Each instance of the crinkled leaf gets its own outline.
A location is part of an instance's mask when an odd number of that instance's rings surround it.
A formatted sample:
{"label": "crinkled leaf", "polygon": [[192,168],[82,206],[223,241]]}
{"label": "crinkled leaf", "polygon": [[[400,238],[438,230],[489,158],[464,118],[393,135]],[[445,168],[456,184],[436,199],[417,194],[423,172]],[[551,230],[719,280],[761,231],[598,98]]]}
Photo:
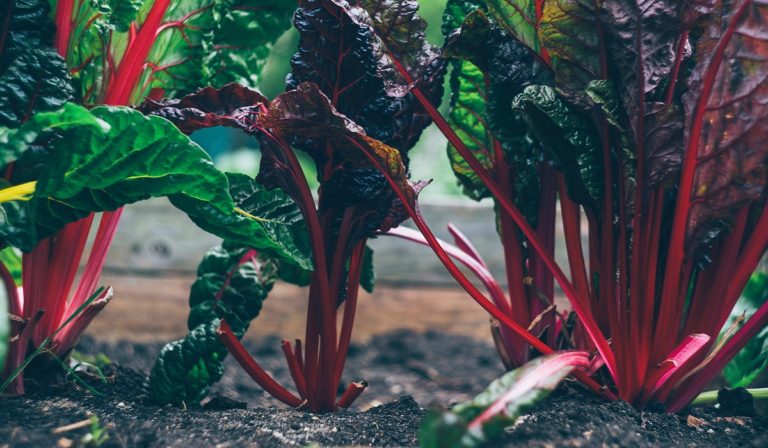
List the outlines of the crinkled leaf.
{"label": "crinkled leaf", "polygon": [[[409,87],[403,82],[385,51],[387,43],[376,36],[375,30],[388,31],[389,43],[415,64],[413,68],[422,67],[422,73],[411,73],[415,77],[420,78],[435,101],[439,102],[442,74],[442,67],[429,64],[431,48],[420,38],[403,41],[403,34],[400,30],[401,18],[396,14],[385,14],[377,9],[372,9],[377,15],[372,18],[360,4],[351,6],[343,0],[307,0],[301,4],[294,17],[294,24],[300,35],[299,47],[291,62],[292,70],[287,79],[287,89],[296,89],[301,83],[308,82],[317,84],[336,109],[363,127],[370,136],[405,153],[414,145],[422,129],[429,123],[413,95],[408,93]],[[401,2],[408,13],[406,23],[417,29],[422,26],[411,1]]]}
{"label": "crinkled leaf", "polygon": [[646,169],[648,187],[654,187],[658,185],[669,187],[677,181],[679,174],[683,156],[683,136],[684,118],[681,108],[674,104],[666,105],[662,103],[647,103],[644,121]]}
{"label": "crinkled leaf", "polygon": [[587,366],[589,362],[586,352],[563,352],[537,358],[495,380],[480,394],[472,400],[454,406],[448,411],[431,411],[427,416],[419,432],[420,446],[429,448],[448,447],[477,447],[488,443],[503,433],[505,428],[513,424],[521,414],[548,395],[574,368]]}
{"label": "crinkled leaf", "polygon": [[[373,28],[376,32],[374,43],[380,39],[383,45],[378,44],[374,47],[383,47],[386,51],[376,55],[380,61],[389,61],[389,54],[393,55],[415,81],[417,85],[434,106],[438,106],[442,99],[445,68],[445,61],[439,54],[439,50],[427,42],[426,35],[427,23],[418,15],[419,3],[414,0],[360,0],[359,4],[370,16]],[[409,92],[405,97],[406,102],[404,109],[400,111],[395,128],[395,137],[387,143],[405,152],[414,146],[425,127],[430,124],[431,120],[426,112]]]}
{"label": "crinkled leaf", "polygon": [[483,117],[494,138],[498,140],[513,172],[516,203],[531,224],[536,226],[540,183],[536,166],[541,157],[539,149],[529,133],[525,124],[519,114],[512,110],[512,103],[516,95],[530,85],[552,83],[551,73],[536,54],[503,30],[493,24],[481,10],[475,10],[467,16],[461,28],[448,39],[444,53],[449,57],[471,62],[483,72],[483,80],[486,91],[486,112]]}
{"label": "crinkled leaf", "polygon": [[72,101],[74,91],[63,60],[53,49],[43,48],[41,49],[32,49],[13,60],[0,78],[0,126],[15,127],[26,121],[35,113],[51,111],[59,109],[68,101]]}
{"label": "crinkled leaf", "polygon": [[[683,97],[687,120],[685,128],[686,152],[696,154],[691,200],[692,206],[689,213],[686,240],[686,252],[690,254],[696,252],[701,243],[718,234],[721,229],[717,223],[732,216],[738,210],[754,201],[765,197],[768,180],[768,145],[764,142],[768,131],[768,66],[768,35],[765,31],[765,24],[768,20],[768,4],[763,1],[748,1],[725,9],[720,1],[696,42],[694,54],[697,63],[692,75],[688,91]],[[723,52],[714,51],[722,38]]]}
{"label": "crinkled leaf", "polygon": [[443,13],[442,22],[442,32],[445,38],[446,38],[455,30],[461,27],[467,15],[473,11],[485,7],[485,0],[448,0]]}
{"label": "crinkled leaf", "polygon": [[4,72],[15,58],[34,50],[48,47],[52,43],[54,32],[54,27],[48,16],[50,12],[50,3],[46,0],[11,0],[3,2],[0,8],[0,15],[3,19],[0,23],[0,68],[0,72]]}
{"label": "crinkled leaf", "polygon": [[[323,183],[325,202],[320,204],[320,209],[357,207],[357,212],[366,215],[364,228],[360,229],[366,236],[376,230],[385,231],[403,221],[407,216],[400,203],[384,177],[366,155],[376,158],[380,164],[388,169],[390,174],[399,184],[399,188],[414,200],[417,192],[408,180],[405,167],[397,150],[366,135],[363,129],[347,117],[336,111],[327,97],[314,84],[304,83],[295,90],[286,92],[272,101],[263,121],[264,125],[276,131],[286,138],[313,141],[313,148],[324,148],[327,143],[333,148],[334,166],[344,166]],[[309,152],[319,162],[326,154]]]}
{"label": "crinkled leaf", "polygon": [[543,147],[557,163],[565,178],[569,197],[586,206],[594,209],[604,193],[601,150],[598,137],[593,123],[571,108],[550,86],[529,86],[515,100],[512,107],[521,113],[530,128],[541,142]]}
{"label": "crinkled leaf", "polygon": [[16,160],[26,151],[30,149],[38,138],[51,131],[64,132],[74,131],[89,132],[109,132],[111,125],[92,114],[86,109],[67,102],[60,110],[53,112],[38,113],[21,127],[16,129],[0,127],[0,165],[5,165]]}
{"label": "crinkled leaf", "polygon": [[606,0],[602,3],[601,20],[605,23],[607,46],[609,53],[609,70],[615,72],[621,97],[629,119],[630,126],[635,137],[635,144],[642,146],[645,103],[670,72],[675,61],[675,43],[679,33],[680,25],[677,15],[676,1],[668,0]]}
{"label": "crinkled leaf", "polygon": [[223,360],[228,352],[216,335],[221,319],[225,319],[239,339],[243,336],[252,320],[258,316],[262,306],[276,279],[276,266],[274,262],[259,256],[255,251],[231,242],[225,242],[207,253],[198,267],[198,276],[190,290],[189,304],[191,309],[188,321],[190,332],[185,339],[166,344],[161,351],[150,374],[150,392],[153,399],[160,404],[196,403],[205,396],[210,386],[219,380],[223,372]]}
{"label": "crinkled leaf", "polygon": [[605,51],[601,46],[595,1],[590,0],[555,0],[544,2],[542,17],[538,34],[542,45],[547,51],[550,57],[558,88],[566,97],[582,104],[586,104],[584,90],[591,81],[602,78],[600,54]]}
{"label": "crinkled leaf", "polygon": [[49,3],[44,0],[5,1],[1,7],[3,18],[0,22],[0,126],[15,127],[19,125],[35,113],[59,109],[67,101],[73,98],[73,90],[64,60],[50,46],[54,30],[48,15],[50,8]]}

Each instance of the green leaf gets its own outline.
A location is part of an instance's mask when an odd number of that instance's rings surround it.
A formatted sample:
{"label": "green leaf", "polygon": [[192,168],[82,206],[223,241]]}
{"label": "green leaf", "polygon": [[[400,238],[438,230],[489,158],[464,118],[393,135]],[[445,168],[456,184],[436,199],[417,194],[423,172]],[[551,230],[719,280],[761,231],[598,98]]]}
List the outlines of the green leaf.
{"label": "green leaf", "polygon": [[505,428],[513,424],[521,414],[548,395],[574,368],[588,365],[587,353],[581,352],[562,352],[555,354],[542,356],[507,374],[494,381],[480,394],[472,400],[454,406],[448,411],[432,410],[427,416],[419,432],[420,446],[426,448],[457,447],[477,447],[487,443],[502,434]]}
{"label": "green leaf", "polygon": [[16,58],[33,50],[49,47],[52,43],[55,29],[49,17],[51,7],[48,0],[17,0],[4,2],[3,7],[3,19],[0,23],[0,36],[4,36],[0,41],[0,72],[4,72]]}
{"label": "green leaf", "polygon": [[[489,168],[493,167],[493,138],[490,134],[486,120],[486,103],[484,83],[484,75],[480,69],[469,61],[460,61],[460,64],[454,67],[451,77],[451,106],[448,118],[448,122],[468,149],[477,157],[484,167]],[[453,146],[449,142],[447,150],[452,169],[463,189],[464,194],[476,200],[489,196],[489,192],[479,177]]]}
{"label": "green leaf", "polygon": [[214,25],[203,41],[203,85],[219,87],[231,82],[254,88],[258,85],[261,72],[265,64],[273,44],[291,25],[291,18],[296,8],[296,3],[282,0],[217,0],[212,11]]}
{"label": "green leaf", "polygon": [[309,269],[311,264],[308,254],[296,246],[288,229],[296,223],[295,214],[281,222],[277,214],[287,212],[284,195],[281,200],[278,193],[264,193],[276,202],[265,203],[265,207],[275,206],[269,210],[247,205],[254,213],[269,213],[268,219],[239,208],[232,194],[245,203],[255,191],[240,192],[241,182],[230,191],[230,180],[215,168],[205,151],[178,130],[171,122],[156,116],[146,117],[139,112],[128,108],[98,107],[91,111],[69,103],[61,112],[38,114],[18,129],[11,130],[0,128],[0,153],[4,156],[22,150],[38,138],[56,131],[61,137],[50,144],[51,153],[49,163],[41,173],[33,197],[27,202],[16,201],[4,204],[5,219],[0,226],[0,233],[14,245],[24,250],[30,250],[38,240],[51,235],[68,223],[81,218],[92,212],[114,210],[124,205],[152,197],[168,196],[171,202],[207,230],[220,236],[233,239],[284,261]]}
{"label": "green leaf", "polygon": [[[749,341],[726,366],[722,373],[730,387],[748,387],[768,366],[768,330],[764,330]],[[768,301],[768,273],[758,270],[752,274],[735,309],[731,312],[731,321],[741,314],[752,314]],[[725,334],[723,330],[721,337]]]}
{"label": "green leaf", "polygon": [[10,273],[15,282],[16,286],[21,286],[22,282],[22,262],[21,253],[15,248],[9,247],[0,250],[0,261]]}
{"label": "green leaf", "polygon": [[[473,77],[463,77],[464,73],[454,69],[452,74],[453,104],[457,104],[462,94],[462,88],[484,92],[482,96],[486,101],[484,114],[478,115],[469,110],[456,110],[462,121],[453,123],[462,138],[469,137],[469,133],[461,131],[472,129],[476,136],[480,137],[478,124],[482,124],[499,143],[513,174],[515,201],[530,223],[535,226],[538,218],[540,182],[536,165],[541,157],[538,145],[531,136],[520,114],[512,109],[512,103],[516,95],[529,85],[542,84],[552,84],[551,73],[535,54],[511,35],[494,24],[479,8],[468,14],[458,32],[453,33],[447,42],[444,54],[448,57],[472,64],[483,73],[472,73]],[[485,193],[466,166],[466,162],[454,156],[451,163],[459,169],[459,179],[467,185],[465,179],[473,182],[468,189],[475,197]],[[476,149],[478,157],[486,166],[493,167],[491,139],[488,135],[486,143]],[[473,96],[473,108],[482,109],[478,97]],[[462,81],[471,83],[462,85]]]}
{"label": "green leaf", "polygon": [[553,88],[546,86],[529,86],[515,100],[513,108],[522,114],[531,129],[542,143],[543,147],[557,163],[564,174],[569,196],[577,202],[594,209],[602,196],[604,191],[602,168],[603,167],[601,150],[598,136],[591,121],[572,109],[568,104],[559,97]]}
{"label": "green leaf", "polygon": [[161,404],[172,403],[177,404],[198,402],[206,395],[209,387],[221,378],[224,370],[222,363],[228,352],[216,335],[221,319],[225,319],[239,339],[245,334],[251,321],[258,316],[262,306],[276,279],[277,265],[272,261],[259,255],[254,251],[235,243],[225,241],[222,245],[213,249],[206,254],[198,268],[198,277],[191,287],[189,296],[190,312],[188,323],[190,331],[186,338],[165,345],[161,351],[150,374],[150,392],[153,400]]}
{"label": "green leaf", "polygon": [[454,30],[460,28],[468,14],[477,9],[485,7],[485,0],[448,0],[443,13],[442,22],[442,31],[444,38],[448,38]]}
{"label": "green leaf", "polygon": [[[311,271],[312,267],[307,229],[300,211],[293,200],[282,189],[268,189],[247,175],[232,173],[226,173],[229,184],[229,193],[234,200],[236,207],[246,213],[221,212],[216,203],[199,201],[181,196],[170,197],[172,203],[186,212],[199,227],[224,239],[248,245],[280,260],[294,265],[298,270]],[[253,219],[246,215],[257,217]]]}
{"label": "green leaf", "polygon": [[0,127],[0,165],[5,165],[16,160],[26,151],[31,148],[35,141],[43,135],[52,131],[64,132],[72,130],[79,132],[109,132],[110,125],[92,114],[86,109],[71,103],[66,103],[59,111],[34,114],[32,119],[16,130],[5,127]]}
{"label": "green leaf", "polygon": [[35,113],[59,109],[66,102],[73,99],[74,92],[65,62],[50,45],[55,31],[48,15],[51,8],[46,0],[5,1],[3,19],[0,23],[0,79],[0,126],[17,127]]}
{"label": "green leaf", "polygon": [[768,332],[763,332],[750,340],[732,359],[726,366],[723,371],[723,376],[730,387],[748,387],[753,382],[763,373],[768,366]]}
{"label": "green leaf", "polygon": [[363,289],[369,293],[373,292],[375,285],[375,271],[373,265],[373,259],[374,251],[367,245],[364,251],[362,263],[363,263],[361,272],[360,285]]}

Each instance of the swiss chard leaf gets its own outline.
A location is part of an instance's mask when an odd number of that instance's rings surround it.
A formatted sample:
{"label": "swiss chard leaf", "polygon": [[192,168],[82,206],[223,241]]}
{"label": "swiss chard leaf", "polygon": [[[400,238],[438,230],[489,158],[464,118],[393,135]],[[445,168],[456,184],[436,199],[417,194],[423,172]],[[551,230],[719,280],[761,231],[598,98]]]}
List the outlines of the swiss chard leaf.
{"label": "swiss chard leaf", "polygon": [[683,96],[687,122],[685,127],[686,153],[694,155],[695,160],[683,168],[694,171],[692,184],[680,186],[691,189],[690,208],[687,221],[686,252],[691,255],[700,245],[722,230],[718,223],[731,217],[737,210],[765,196],[768,183],[768,147],[765,143],[765,137],[768,133],[768,104],[764,100],[768,92],[768,36],[765,32],[765,23],[768,18],[768,5],[764,2],[743,1],[726,10],[720,1],[696,42],[694,54],[697,63],[690,79],[688,92]]}
{"label": "swiss chard leaf", "polygon": [[50,45],[53,34],[53,27],[48,15],[50,8],[48,2],[44,0],[5,1],[2,8],[9,8],[2,13],[4,18],[0,24],[0,92],[0,126],[15,127],[28,119],[34,113],[59,109],[66,102],[73,99],[73,90],[66,66],[63,60]]}
{"label": "swiss chard leaf", "polygon": [[[484,167],[489,168],[493,167],[493,139],[488,128],[486,116],[487,103],[484,74],[478,67],[468,61],[460,61],[454,66],[451,78],[451,88],[452,92],[448,122],[467,147],[478,159]],[[463,188],[465,194],[475,200],[480,200],[490,194],[479,177],[452,144],[448,144],[447,150],[453,171]]]}
{"label": "swiss chard leaf", "polygon": [[546,86],[530,86],[516,97],[513,108],[521,113],[543,147],[557,163],[565,178],[569,197],[586,206],[594,209],[603,195],[602,155],[599,144],[599,139],[592,123],[573,109],[557,95],[554,89]]}
{"label": "swiss chard leaf", "polygon": [[[295,89],[303,82],[315,83],[331,101],[334,108],[364,128],[370,137],[396,147],[405,154],[416,142],[421,131],[429,124],[416,100],[398,74],[385,52],[389,51],[406,58],[408,62],[407,68],[436,103],[440,100],[443,69],[441,63],[432,64],[435,51],[425,42],[423,29],[424,24],[418,16],[416,1],[406,0],[393,2],[367,1],[351,6],[342,0],[308,0],[303,2],[294,17],[294,23],[300,35],[299,47],[291,62],[292,70],[287,79],[287,89]],[[396,15],[390,8],[396,8]]]}
{"label": "swiss chard leaf", "polygon": [[540,357],[492,382],[484,391],[472,400],[454,406],[448,411],[431,411],[427,416],[419,432],[420,446],[425,447],[476,447],[487,443],[502,434],[505,428],[513,424],[521,414],[545,397],[575,368],[588,365],[588,358],[585,352],[564,352]]}
{"label": "swiss chard leaf", "polygon": [[261,73],[273,44],[290,26],[292,16],[296,8],[295,3],[282,0],[216,0],[212,10],[214,25],[203,41],[203,69],[204,85],[219,87],[232,82],[255,88],[259,81]]}
{"label": "swiss chard leaf", "polygon": [[649,107],[644,103],[650,99],[655,90],[671,71],[675,60],[675,42],[679,33],[680,25],[677,15],[676,2],[669,0],[605,0],[601,6],[601,19],[606,25],[610,65],[609,70],[615,71],[621,97],[629,119],[630,127],[633,131],[636,146],[643,147],[645,110]]}
{"label": "swiss chard leaf", "polygon": [[542,45],[547,51],[550,57],[558,88],[565,96],[577,103],[586,105],[584,90],[590,82],[603,77],[601,61],[601,56],[606,54],[601,42],[596,7],[596,3],[590,0],[557,0],[544,2],[542,17],[538,34]]}
{"label": "swiss chard leaf", "polygon": [[[139,112],[127,108],[97,107],[91,111],[69,104],[59,113],[36,114],[29,122],[14,130],[0,129],[0,154],[13,154],[54,129],[64,137],[51,143],[50,163],[41,173],[32,198],[26,202],[16,201],[4,204],[5,220],[0,228],[4,237],[23,250],[31,250],[37,241],[54,233],[66,224],[77,220],[92,212],[110,210],[151,197],[168,196],[175,205],[192,216],[197,222],[206,222],[206,229],[223,236],[231,236],[230,225],[251,222],[249,235],[239,235],[239,241],[284,261],[306,268],[312,267],[308,256],[286,235],[267,228],[274,225],[278,218],[264,219],[238,209],[230,193],[228,178],[216,169],[205,152],[168,121],[157,117],[146,117]],[[75,117],[81,121],[75,124],[69,117]]]}
{"label": "swiss chard leaf", "polygon": [[222,363],[227,354],[227,350],[216,335],[221,319],[225,319],[239,339],[243,336],[252,320],[258,316],[262,306],[276,279],[277,266],[272,261],[259,257],[255,251],[230,242],[226,242],[208,252],[199,265],[196,280],[191,287],[189,301],[191,310],[188,321],[189,333],[185,339],[172,342],[163,347],[150,374],[150,392],[153,399],[160,404],[196,403],[206,395],[209,387],[221,378],[224,368]]}
{"label": "swiss chard leaf", "polygon": [[[347,117],[336,111],[327,97],[314,84],[304,83],[296,89],[282,94],[271,103],[264,119],[264,124],[286,138],[313,141],[307,148],[320,148],[331,144],[338,165],[345,167],[322,185],[327,202],[320,204],[320,208],[337,208],[357,207],[357,212],[366,215],[365,225],[360,230],[364,233],[356,237],[367,236],[376,230],[385,231],[403,221],[407,216],[401,204],[384,178],[367,157],[366,152],[377,158],[399,184],[399,188],[414,201],[419,190],[410,183],[399,151],[366,135],[363,129]],[[319,161],[323,154],[309,153]],[[361,147],[369,150],[364,152]]]}
{"label": "swiss chard leaf", "polygon": [[[536,226],[540,185],[536,164],[540,157],[538,145],[530,134],[522,117],[512,109],[513,99],[528,86],[539,84],[547,85],[552,83],[551,73],[534,52],[496,25],[480,10],[475,10],[467,16],[460,30],[448,37],[444,54],[448,57],[470,62],[482,71],[482,85],[473,84],[474,90],[485,89],[485,115],[467,114],[457,128],[476,128],[474,121],[481,117],[490,133],[488,143],[492,143],[491,136],[497,140],[513,173],[515,202],[532,225]],[[484,145],[476,146],[478,159],[493,168],[491,149]],[[463,175],[466,171],[465,162],[453,161],[454,170]],[[479,195],[483,190],[475,189]],[[479,74],[476,79],[480,81]]]}

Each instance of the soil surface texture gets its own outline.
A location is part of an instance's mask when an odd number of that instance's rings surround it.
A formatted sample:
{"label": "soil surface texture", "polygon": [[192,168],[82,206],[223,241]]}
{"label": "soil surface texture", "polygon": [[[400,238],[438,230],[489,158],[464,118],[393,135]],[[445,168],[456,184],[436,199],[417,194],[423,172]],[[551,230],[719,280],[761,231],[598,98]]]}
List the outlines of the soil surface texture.
{"label": "soil surface texture", "polygon": [[[92,430],[88,420],[94,414],[109,437],[101,446],[153,447],[328,446],[416,446],[418,429],[428,406],[447,406],[475,395],[503,371],[492,345],[466,337],[435,332],[398,331],[375,336],[363,344],[352,344],[343,383],[365,379],[370,386],[351,410],[318,416],[284,407],[266,395],[234,361],[228,358],[225,377],[213,389],[207,402],[184,409],[157,406],[149,400],[146,390],[146,376],[162,343],[98,342],[86,336],[78,349],[84,354],[105,354],[114,363],[104,368],[108,383],[90,382],[103,395],[99,396],[61,375],[29,377],[26,383],[28,394],[22,397],[0,397],[0,447],[57,447],[79,446]],[[629,447],[673,446],[754,447],[768,446],[768,421],[737,397],[731,396],[727,406],[693,408],[673,416],[654,409],[639,411],[623,402],[607,403],[583,392],[579,387],[567,384],[519,420],[495,446],[546,447],[562,446]],[[289,386],[291,382],[277,337],[245,341],[247,348],[273,376]]]}

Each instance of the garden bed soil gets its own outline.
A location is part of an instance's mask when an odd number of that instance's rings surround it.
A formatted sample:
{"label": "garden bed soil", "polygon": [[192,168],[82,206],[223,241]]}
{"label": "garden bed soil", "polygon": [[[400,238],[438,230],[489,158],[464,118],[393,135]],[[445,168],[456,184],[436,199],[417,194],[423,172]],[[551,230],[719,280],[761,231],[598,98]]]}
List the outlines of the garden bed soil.
{"label": "garden bed soil", "polygon": [[[365,379],[371,384],[352,409],[319,416],[286,408],[264,394],[230,358],[225,376],[202,405],[183,408],[153,405],[146,392],[146,375],[160,347],[161,343],[101,343],[87,337],[80,343],[80,351],[87,354],[106,354],[114,363],[103,370],[109,379],[107,384],[92,383],[104,396],[97,396],[61,376],[28,378],[26,397],[0,397],[0,447],[76,446],[89,431],[88,426],[64,431],[60,428],[98,416],[110,438],[101,446],[170,447],[248,446],[273,447],[314,444],[325,446],[416,446],[417,430],[429,406],[446,406],[476,394],[503,371],[492,346],[470,338],[434,332],[420,333],[401,331],[375,336],[363,345],[353,344],[347,366],[347,381]],[[739,409],[739,402],[728,408],[697,407],[673,416],[654,410],[638,411],[623,402],[603,402],[569,383],[521,418],[496,446],[546,447],[557,446],[620,446],[624,447],[667,446],[768,446],[768,422],[764,416],[748,415],[750,407]],[[245,341],[251,353],[279,380],[290,383],[277,337]]]}

